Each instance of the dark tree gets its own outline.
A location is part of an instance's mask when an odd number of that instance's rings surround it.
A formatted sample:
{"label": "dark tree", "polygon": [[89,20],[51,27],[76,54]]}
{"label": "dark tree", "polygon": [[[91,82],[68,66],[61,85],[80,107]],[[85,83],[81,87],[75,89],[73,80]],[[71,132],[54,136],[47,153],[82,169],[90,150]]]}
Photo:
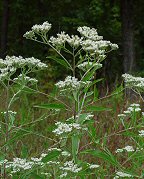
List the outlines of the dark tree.
{"label": "dark tree", "polygon": [[6,56],[7,50],[7,45],[8,27],[9,11],[9,0],[3,0],[2,6],[3,6],[2,10],[2,14],[1,27],[0,47],[0,54],[1,58],[4,58]]}
{"label": "dark tree", "polygon": [[133,24],[134,8],[134,1],[132,0],[121,0],[121,6],[122,24],[122,29],[123,43],[123,59],[124,57],[123,63],[123,67],[124,73],[127,73],[132,71],[133,69],[134,71],[134,53],[134,31],[133,27],[134,23]]}

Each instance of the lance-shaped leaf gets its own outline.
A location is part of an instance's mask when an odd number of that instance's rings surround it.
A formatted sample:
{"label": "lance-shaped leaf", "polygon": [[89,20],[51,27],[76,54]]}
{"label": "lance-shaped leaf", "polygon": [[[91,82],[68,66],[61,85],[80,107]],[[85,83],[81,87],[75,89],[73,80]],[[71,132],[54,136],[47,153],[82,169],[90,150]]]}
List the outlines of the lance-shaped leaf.
{"label": "lance-shaped leaf", "polygon": [[46,58],[52,59],[58,63],[62,65],[67,68],[72,70],[72,68],[68,61],[61,58],[58,58],[53,56],[50,56]]}
{"label": "lance-shaped leaf", "polygon": [[104,111],[111,111],[112,109],[98,106],[91,105],[91,106],[86,107],[86,111],[95,111],[99,112]]}
{"label": "lance-shaped leaf", "polygon": [[46,155],[42,160],[42,162],[46,163],[47,162],[48,162],[57,157],[61,154],[61,151],[55,150],[52,151],[47,154],[49,155]]}
{"label": "lance-shaped leaf", "polygon": [[89,154],[94,156],[98,158],[100,158],[109,163],[113,165],[114,166],[120,166],[119,162],[117,160],[113,154],[109,152],[98,150],[86,150],[80,153],[83,154]]}
{"label": "lance-shaped leaf", "polygon": [[33,106],[35,107],[45,109],[65,109],[65,105],[64,104],[56,103],[50,103],[48,104],[44,104]]}

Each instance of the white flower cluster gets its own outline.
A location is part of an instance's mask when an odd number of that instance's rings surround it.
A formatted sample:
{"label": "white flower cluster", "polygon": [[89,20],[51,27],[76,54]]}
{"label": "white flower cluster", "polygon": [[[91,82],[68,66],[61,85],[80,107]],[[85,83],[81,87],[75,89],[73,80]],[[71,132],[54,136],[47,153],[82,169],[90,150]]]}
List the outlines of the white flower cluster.
{"label": "white flower cluster", "polygon": [[91,28],[86,26],[82,27],[80,27],[77,29],[80,33],[80,34],[85,37],[85,41],[84,39],[81,44],[83,49],[83,50],[88,51],[92,54],[91,55],[97,54],[100,55],[104,55],[105,51],[108,48],[106,47],[110,47],[113,51],[114,50],[118,48],[118,45],[117,44],[113,44],[109,41],[107,41],[103,40],[103,37],[98,35],[97,30],[95,28]]}
{"label": "white flower cluster", "polygon": [[34,31],[30,30],[32,31],[28,31],[22,36],[25,37],[27,39],[35,39],[36,41],[37,37],[35,35]]}
{"label": "white flower cluster", "polygon": [[24,81],[28,83],[28,82],[33,83],[37,83],[39,81],[34,78],[31,78],[27,76],[23,76],[21,73],[18,77],[13,79],[13,81],[17,82],[20,81]]}
{"label": "white flower cluster", "polygon": [[67,151],[62,151],[61,155],[62,153],[62,156],[70,156],[71,154]]}
{"label": "white flower cluster", "polygon": [[118,176],[114,177],[114,179],[122,177],[124,178],[125,177],[129,177],[127,178],[134,177],[132,175],[122,172],[116,172],[116,175]]}
{"label": "white flower cluster", "polygon": [[144,89],[144,78],[140,77],[135,77],[129,74],[123,74],[122,76],[124,79],[124,81],[127,87],[138,89]]}
{"label": "white flower cluster", "polygon": [[64,81],[59,81],[59,82],[55,84],[58,88],[66,90],[64,89],[70,89],[71,90],[75,89],[79,89],[81,85],[85,85],[89,83],[87,82],[78,81],[78,79],[74,77],[70,76],[67,76]]}
{"label": "white flower cluster", "polygon": [[52,25],[46,21],[47,22],[45,22],[41,25],[37,25],[37,24],[33,26],[32,25],[32,30],[36,33],[46,33],[50,30]]}
{"label": "white flower cluster", "polygon": [[72,35],[72,36],[67,38],[66,40],[71,47],[76,47],[77,49],[78,45],[79,47],[81,43],[83,38],[81,38],[77,35]]}
{"label": "white flower cluster", "polygon": [[102,67],[102,64],[97,62],[93,63],[94,62],[84,62],[82,63],[77,66],[78,68],[83,70],[84,71],[89,69],[93,67],[98,67],[95,69],[98,69]]}
{"label": "white flower cluster", "polygon": [[58,122],[56,124],[57,127],[54,131],[53,129],[53,133],[55,133],[57,135],[61,135],[65,133],[68,133],[73,132],[71,131],[75,129],[78,130],[82,129],[80,125],[81,124],[74,123],[70,124]]}
{"label": "white flower cluster", "polygon": [[129,106],[131,107],[128,107],[126,111],[123,111],[124,114],[118,114],[118,117],[121,118],[125,118],[126,116],[126,114],[132,114],[134,112],[140,112],[141,111],[140,104],[136,104],[134,103]]}
{"label": "white flower cluster", "polygon": [[85,120],[90,120],[95,116],[91,113],[86,113],[86,117]]}
{"label": "white flower cluster", "polygon": [[134,146],[125,146],[124,148],[118,149],[114,152],[119,153],[120,153],[124,151],[131,152],[135,151],[133,147]]}
{"label": "white flower cluster", "polygon": [[55,151],[53,150],[62,151],[60,150],[62,149],[58,148],[54,147],[56,148],[52,147],[47,150],[49,151]]}
{"label": "white flower cluster", "polygon": [[96,29],[94,28],[92,28],[85,26],[81,27],[78,27],[77,31],[80,32],[81,35],[85,37],[94,41],[101,40],[103,39],[103,36],[99,36]]}
{"label": "white flower cluster", "polygon": [[37,25],[37,24],[33,26],[32,26],[31,30],[32,29],[31,31],[27,31],[23,36],[27,38],[28,39],[36,39],[35,34],[35,33],[40,35],[45,34],[51,29],[51,24],[46,21],[47,22],[45,22],[41,25]]}
{"label": "white flower cluster", "polygon": [[0,160],[0,166],[5,164],[9,161],[6,159],[2,160]]}
{"label": "white flower cluster", "polygon": [[127,116],[124,114],[118,114],[118,117],[123,118]]}
{"label": "white flower cluster", "polygon": [[69,39],[70,38],[68,34],[67,35],[64,31],[59,34],[57,34],[57,37],[55,37],[51,36],[49,42],[52,43],[53,46],[60,46],[64,45],[68,38]]}
{"label": "white flower cluster", "polygon": [[78,167],[78,166],[76,163],[75,165],[73,161],[67,161],[65,162],[63,167],[60,167],[61,170],[68,171],[75,173],[77,173],[82,170],[82,167]]}
{"label": "white flower cluster", "polygon": [[100,167],[100,165],[94,164],[90,164],[88,163],[89,168],[91,169],[95,169]]}
{"label": "white flower cluster", "polygon": [[60,175],[60,179],[63,178],[67,176],[67,172],[65,172]]}
{"label": "white flower cluster", "polygon": [[6,168],[11,168],[14,170],[10,173],[15,173],[20,171],[21,170],[27,170],[32,168],[34,163],[33,162],[29,162],[25,160],[27,159],[15,158],[14,157],[13,162],[7,162],[6,164]]}
{"label": "white flower cluster", "polygon": [[[17,113],[18,112],[9,110],[8,112],[9,115],[11,115],[15,116]],[[5,115],[8,113],[6,112],[6,111],[2,112],[1,113]]]}
{"label": "white flower cluster", "polygon": [[125,112],[124,110],[124,114],[130,114],[134,112],[138,112],[141,111],[140,105],[138,104],[134,104],[136,103],[132,104],[131,103],[130,108],[129,106]]}
{"label": "white flower cluster", "polygon": [[1,59],[0,60],[0,80],[4,80],[5,79],[10,75],[11,75],[15,72],[17,68],[24,68],[22,67],[27,66],[32,70],[30,71],[34,70],[38,68],[38,69],[42,69],[47,67],[48,66],[40,61],[40,60],[33,57],[29,58],[24,58],[21,56],[18,57],[14,56],[6,56],[5,60]]}
{"label": "white flower cluster", "polygon": [[83,38],[81,38],[77,35],[72,35],[71,37],[63,31],[59,34],[57,34],[57,37],[52,37],[54,36],[50,37],[50,38],[49,42],[52,43],[53,46],[59,46],[57,47],[62,46],[67,42],[71,47],[75,47],[76,48],[81,45],[82,41]]}
{"label": "white flower cluster", "polygon": [[140,130],[139,132],[139,136],[144,136],[144,130]]}
{"label": "white flower cluster", "polygon": [[105,54],[107,48],[109,47],[113,50],[117,49],[118,48],[117,44],[113,44],[109,41],[102,40],[98,41],[94,41],[90,39],[85,39],[87,40],[82,41],[81,45],[82,45],[83,50],[88,51],[89,51],[91,55],[97,54],[98,55],[104,55],[104,52]]}

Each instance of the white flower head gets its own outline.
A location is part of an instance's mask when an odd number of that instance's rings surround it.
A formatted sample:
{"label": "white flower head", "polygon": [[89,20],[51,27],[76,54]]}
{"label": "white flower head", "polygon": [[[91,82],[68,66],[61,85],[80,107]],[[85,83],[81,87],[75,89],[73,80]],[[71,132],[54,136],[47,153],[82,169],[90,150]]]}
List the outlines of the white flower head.
{"label": "white flower head", "polygon": [[102,67],[102,64],[97,62],[84,62],[80,64],[77,66],[77,67],[82,70],[85,71],[86,71],[91,68],[93,67],[97,67],[96,70]]}
{"label": "white flower head", "polygon": [[89,164],[89,168],[91,169],[95,169],[100,167],[100,165],[94,164]]}
{"label": "white flower head", "polygon": [[78,167],[78,166],[76,163],[75,165],[73,161],[67,161],[65,162],[63,167],[60,167],[60,169],[66,172],[69,171],[75,173],[77,173],[82,170],[82,167]]}
{"label": "white flower head", "polygon": [[85,26],[81,27],[77,27],[79,28],[77,29],[80,33],[81,35],[87,38],[95,41],[100,40],[104,39],[103,38],[102,36],[98,36],[97,30],[94,28],[92,28]]}
{"label": "white flower head", "polygon": [[53,46],[59,46],[57,47],[62,46],[63,46],[67,40],[68,39],[70,39],[69,35],[67,34],[63,31],[59,34],[58,32],[57,37],[55,37],[51,36],[49,42],[52,43]]}
{"label": "white flower head", "polygon": [[37,24],[33,26],[32,27],[32,31],[36,33],[47,33],[51,28],[51,24],[46,21],[47,22],[45,22],[41,25],[37,25]]}
{"label": "white flower head", "polygon": [[124,177],[122,178],[127,177],[129,178],[134,176],[131,175],[123,172],[122,172],[116,172],[116,175],[119,177]]}
{"label": "white flower head", "polygon": [[70,156],[71,154],[67,151],[62,151],[62,153],[60,153],[64,156]]}
{"label": "white flower head", "polygon": [[70,37],[69,35],[66,40],[71,47],[76,47],[77,49],[78,45],[79,47],[81,43],[83,38],[81,38],[77,35],[73,35]]}
{"label": "white flower head", "polygon": [[139,132],[139,136],[144,136],[144,130],[140,130]]}
{"label": "white flower head", "polygon": [[132,152],[135,151],[133,147],[134,146],[125,146],[126,147],[122,148],[128,152]]}
{"label": "white flower head", "polygon": [[122,76],[124,79],[124,81],[127,87],[134,88],[135,89],[139,89],[143,90],[144,88],[144,78],[140,77],[135,77],[129,74],[123,74]]}
{"label": "white flower head", "polygon": [[73,129],[78,130],[82,129],[83,128],[79,125],[81,124],[75,123],[70,124],[59,122],[58,122],[56,123],[57,127],[54,131],[53,129],[53,133],[57,134],[55,135],[59,135],[66,134],[72,132],[72,130],[75,130]]}
{"label": "white flower head", "polygon": [[89,81],[86,82],[80,81],[76,78],[71,76],[67,76],[64,81],[59,81],[59,82],[55,84],[60,90],[61,92],[65,92],[66,90],[69,91],[76,90],[77,88],[77,90],[82,86],[89,84]]}
{"label": "white flower head", "polygon": [[118,117],[123,118],[127,116],[124,114],[118,114]]}
{"label": "white flower head", "polygon": [[119,153],[120,153],[124,151],[131,152],[135,151],[133,147],[134,146],[125,146],[124,148],[118,149],[114,152]]}

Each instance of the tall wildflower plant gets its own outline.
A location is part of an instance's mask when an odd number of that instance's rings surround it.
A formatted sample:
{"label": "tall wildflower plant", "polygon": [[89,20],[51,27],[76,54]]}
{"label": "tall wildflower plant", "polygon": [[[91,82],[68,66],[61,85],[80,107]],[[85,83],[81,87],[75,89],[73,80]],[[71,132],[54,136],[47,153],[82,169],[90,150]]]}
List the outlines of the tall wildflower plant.
{"label": "tall wildflower plant", "polygon": [[[51,28],[51,23],[45,22],[41,25],[34,25],[29,31],[24,34],[25,38],[47,45],[54,50],[57,54],[55,57],[51,56],[47,58],[55,60],[65,68],[69,70],[69,75],[62,81],[57,82],[55,85],[55,93],[49,96],[53,99],[51,103],[38,105],[36,107],[63,113],[64,119],[55,123],[55,127],[52,132],[55,137],[53,145],[46,151],[44,151],[37,157],[27,158],[20,158],[16,157],[9,161],[10,146],[9,145],[11,134],[16,132],[15,120],[17,113],[11,109],[12,105],[23,90],[33,86],[35,91],[37,90],[36,86],[37,80],[29,77],[28,74],[47,67],[47,65],[34,58],[12,57],[7,56],[5,60],[0,59],[0,79],[1,85],[6,89],[6,98],[5,111],[2,112],[3,120],[1,120],[1,134],[4,139],[4,143],[1,149],[4,157],[0,160],[1,174],[4,179],[8,177],[25,179],[38,178],[48,179],[50,178],[59,179],[63,178],[67,179],[72,178],[79,178],[83,179],[90,178],[125,178],[142,177],[142,171],[141,176],[126,170],[124,165],[130,160],[134,165],[134,157],[139,157],[142,151],[140,147],[129,145],[116,149],[115,154],[109,151],[108,148],[102,147],[102,151],[95,148],[91,148],[91,144],[96,144],[93,146],[100,147],[100,139],[95,139],[94,120],[94,111],[108,110],[104,108],[95,106],[95,103],[98,98],[97,95],[96,85],[101,79],[95,79],[95,74],[102,66],[102,61],[105,60],[107,53],[118,48],[118,44],[114,44],[109,41],[103,40],[103,36],[99,36],[96,29],[85,26],[77,29],[79,35],[69,35],[64,32],[59,33],[56,37],[49,37],[49,32]],[[124,129],[111,135],[118,135],[123,133],[130,136],[130,142],[131,141],[135,141],[140,146],[142,140],[140,138],[144,134],[143,129],[139,130],[137,137],[132,136],[127,132],[137,126],[137,118],[141,119],[140,108],[139,104],[132,104],[128,109],[118,116]],[[123,153],[126,153],[127,158],[124,163],[121,164],[118,160]],[[83,138],[88,135],[90,141],[83,147]],[[93,163],[88,162],[86,155],[95,157]],[[115,171],[110,170],[111,165],[114,166]],[[128,118],[131,118],[131,122],[127,124]],[[108,169],[106,169],[106,165],[104,162],[107,162]],[[90,147],[86,150],[85,146],[89,146]],[[99,158],[105,161],[96,160]],[[21,73],[17,75],[20,71]]]}
{"label": "tall wildflower plant", "polygon": [[15,125],[15,121],[17,113],[17,112],[12,110],[12,106],[15,101],[17,100],[20,93],[30,86],[36,87],[36,85],[38,81],[34,78],[29,77],[30,73],[33,73],[39,70],[43,69],[47,67],[48,66],[40,61],[40,60],[33,57],[29,58],[24,58],[21,56],[18,57],[14,56],[6,56],[5,60],[1,59],[0,60],[0,83],[5,90],[6,95],[5,102],[5,111],[1,111],[1,115],[2,119],[0,122],[0,129],[1,141],[3,145],[0,150],[3,155],[1,156],[3,156],[0,162],[1,170],[1,175],[3,178],[7,178],[7,170],[6,172],[8,165],[6,164],[7,162],[7,158],[9,158],[10,150],[11,137],[12,135],[17,133],[18,129]]}
{"label": "tall wildflower plant", "polygon": [[[47,57],[56,61],[62,65],[72,73],[63,80],[65,81],[60,81],[55,84],[58,92],[57,95],[62,96],[64,100],[60,103],[53,104],[47,105],[48,108],[53,105],[53,108],[61,110],[65,110],[69,112],[69,117],[62,121],[56,121],[56,127],[53,131],[59,142],[60,150],[62,150],[66,157],[63,160],[56,168],[60,168],[51,175],[55,178],[66,178],[80,176],[84,176],[85,172],[89,172],[91,170],[98,173],[99,164],[90,164],[86,162],[82,162],[79,155],[81,138],[89,132],[89,128],[94,121],[94,116],[91,111],[99,110],[94,106],[91,105],[95,102],[96,97],[95,84],[100,80],[96,80],[94,77],[98,69],[102,68],[102,61],[105,60],[107,53],[118,48],[118,44],[114,44],[109,41],[103,40],[103,37],[98,35],[97,30],[86,26],[82,27],[78,27],[77,31],[78,31],[80,36],[76,35],[69,35],[64,32],[59,33],[56,37],[49,37],[48,33],[52,25],[45,21],[42,25],[34,25],[31,29],[31,31],[25,33],[24,36],[28,39],[45,44],[49,46],[55,51],[56,51],[59,57]],[[68,54],[70,58],[68,61],[66,57]],[[71,146],[70,149],[66,146],[68,145]],[[43,105],[37,107],[45,107]],[[90,175],[94,174],[92,172]]]}

